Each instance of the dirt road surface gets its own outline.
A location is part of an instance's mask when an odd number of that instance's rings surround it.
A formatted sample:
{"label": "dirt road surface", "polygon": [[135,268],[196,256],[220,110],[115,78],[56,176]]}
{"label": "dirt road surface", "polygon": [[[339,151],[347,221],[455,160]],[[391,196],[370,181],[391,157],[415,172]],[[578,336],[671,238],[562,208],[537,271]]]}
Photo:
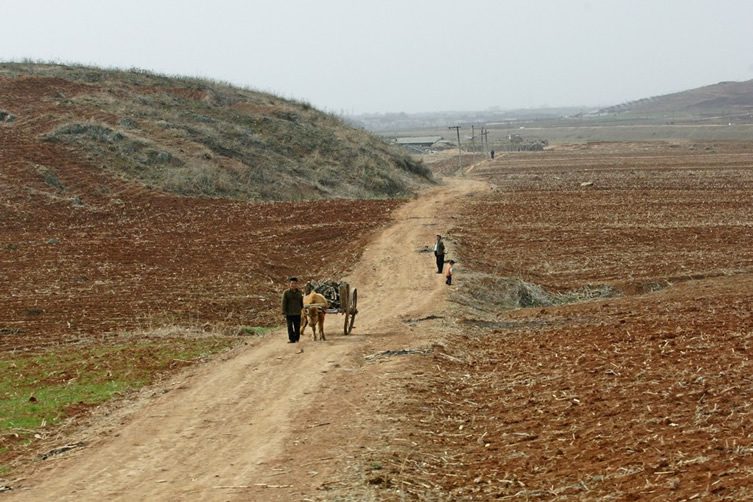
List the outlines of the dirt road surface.
{"label": "dirt road surface", "polygon": [[478,181],[454,179],[399,208],[393,215],[394,222],[368,246],[359,264],[347,279],[359,290],[359,311],[353,336],[342,336],[342,316],[330,315],[326,322],[327,342],[312,342],[306,334],[303,354],[297,354],[282,331],[259,339],[226,357],[192,369],[118,413],[102,418],[100,426],[83,432],[80,438],[86,446],[37,464],[16,483],[12,492],[4,494],[3,501],[48,500],[313,500],[349,494],[345,470],[357,451],[367,446],[381,384],[399,367],[400,361],[369,362],[367,355],[432,342],[432,332],[417,330],[411,320],[441,315],[447,295],[442,276],[435,273],[432,254],[419,250],[432,244],[434,235],[446,227],[448,201],[487,187]]}

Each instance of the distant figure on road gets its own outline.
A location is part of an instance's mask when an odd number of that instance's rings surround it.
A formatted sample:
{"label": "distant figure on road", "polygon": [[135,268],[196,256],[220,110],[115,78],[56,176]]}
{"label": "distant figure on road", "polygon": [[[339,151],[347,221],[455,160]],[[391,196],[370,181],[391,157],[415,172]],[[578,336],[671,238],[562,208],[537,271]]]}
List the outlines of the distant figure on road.
{"label": "distant figure on road", "polygon": [[436,258],[437,273],[440,274],[443,272],[445,251],[445,246],[441,235],[437,234],[436,237],[436,242],[434,246],[434,254]]}
{"label": "distant figure on road", "polygon": [[495,152],[496,151],[492,150],[490,152],[491,159],[493,160],[495,156]]}
{"label": "distant figure on road", "polygon": [[452,285],[453,266],[456,262],[453,260],[449,260],[445,275],[446,277],[446,281],[445,281],[447,285]]}
{"label": "distant figure on road", "polygon": [[[286,318],[289,343],[300,343],[301,313],[303,309],[303,296],[302,292],[299,288],[297,277],[289,277],[289,288],[283,292],[281,305],[282,309],[282,313]],[[298,353],[303,352],[299,344]]]}

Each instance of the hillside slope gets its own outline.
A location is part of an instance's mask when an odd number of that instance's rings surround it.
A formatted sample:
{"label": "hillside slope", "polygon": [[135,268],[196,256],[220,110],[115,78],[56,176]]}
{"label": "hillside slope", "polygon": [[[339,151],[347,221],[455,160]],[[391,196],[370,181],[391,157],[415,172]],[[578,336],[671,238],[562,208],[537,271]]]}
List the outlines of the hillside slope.
{"label": "hillside slope", "polygon": [[695,114],[703,116],[711,115],[753,117],[753,80],[739,82],[723,82],[675,93],[647,98],[629,102],[603,109],[602,112],[613,113],[620,113],[629,112],[639,114]]}
{"label": "hillside slope", "polygon": [[[11,63],[0,65],[0,125],[3,134],[21,134],[32,150],[35,144],[59,144],[77,160],[119,178],[134,180],[153,188],[183,195],[217,196],[249,200],[287,200],[337,198],[382,198],[408,195],[416,185],[431,182],[428,169],[368,133],[345,125],[338,117],[320,112],[308,105],[267,94],[200,79],[166,77],[137,70],[125,71],[55,65]],[[54,165],[28,166],[61,192],[66,188],[55,184],[60,174]]]}

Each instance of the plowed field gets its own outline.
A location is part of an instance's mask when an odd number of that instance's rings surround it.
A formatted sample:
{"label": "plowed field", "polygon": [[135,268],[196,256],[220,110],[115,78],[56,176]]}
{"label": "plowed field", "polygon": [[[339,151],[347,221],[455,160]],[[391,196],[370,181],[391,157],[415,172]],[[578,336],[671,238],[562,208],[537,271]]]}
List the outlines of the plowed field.
{"label": "plowed field", "polygon": [[[660,144],[592,145],[578,149],[507,155],[473,169],[471,174],[492,184],[492,190],[455,204],[449,236],[458,251],[455,298],[459,326],[432,358],[416,358],[403,387],[408,400],[390,403],[401,427],[385,434],[383,451],[370,457],[379,470],[371,472],[371,485],[379,486],[384,497],[455,500],[486,500],[500,498],[559,500],[669,500],[712,499],[745,500],[753,497],[753,379],[751,375],[753,352],[753,160],[748,144],[670,145]],[[527,297],[529,307],[503,311],[494,307],[512,276],[531,291],[540,286],[556,300],[535,305],[536,297]],[[597,285],[610,286],[610,297],[574,303],[556,302],[557,294]]]}
{"label": "plowed field", "polygon": [[[745,500],[753,498],[753,379],[750,372],[753,347],[753,148],[746,144],[600,144],[502,156],[469,170],[469,175],[490,185],[481,192],[476,181],[460,180],[402,208],[395,226],[375,240],[354,274],[370,307],[359,316],[360,337],[336,337],[296,355],[286,353],[282,337],[270,337],[227,361],[218,361],[175,385],[175,392],[148,405],[120,430],[58,463],[42,463],[31,478],[12,481],[21,498],[163,497],[203,494],[207,500],[291,499],[482,500],[501,498],[556,500]],[[0,271],[5,293],[0,299],[0,355],[43,352],[81,342],[107,341],[108,334],[176,325],[232,332],[242,325],[277,325],[277,299],[283,278],[292,272],[306,277],[339,276],[357,262],[373,231],[389,219],[396,201],[255,204],[173,197],[108,175],[78,152],[38,140],[49,124],[17,117],[14,123],[0,125]],[[435,231],[447,234],[449,253],[459,260],[452,289],[431,271],[431,255],[419,253]],[[62,84],[52,81],[49,89],[18,89],[22,95],[38,92],[37,107]],[[517,298],[519,308],[502,308],[501,298]],[[220,405],[234,411],[217,415]],[[109,478],[95,471],[105,465]],[[447,290],[454,302],[444,305]]]}
{"label": "plowed field", "polygon": [[[181,198],[117,177],[83,152],[44,140],[43,134],[66,117],[57,104],[61,96],[71,98],[84,88],[60,79],[2,79],[0,108],[14,113],[14,120],[0,124],[0,283],[0,367],[11,372],[0,398],[15,411],[0,412],[0,472],[19,455],[24,444],[33,453],[37,439],[52,437],[65,418],[85,414],[117,389],[132,389],[154,381],[158,376],[238,343],[236,335],[281,324],[279,296],[288,275],[299,275],[303,279],[342,278],[356,262],[371,234],[390,220],[398,201],[329,201],[286,203],[249,203],[207,198]],[[46,415],[33,393],[44,393],[48,385],[63,393],[73,384],[105,386],[104,396],[72,395]],[[80,109],[75,112],[105,123],[115,120],[96,110]],[[57,398],[46,398],[43,406],[53,406]]]}
{"label": "plowed field", "polygon": [[62,111],[59,101],[87,91],[87,86],[56,78],[0,78],[2,93],[1,108],[15,114],[15,120],[0,125],[0,279],[4,289],[0,302],[0,350],[38,350],[45,346],[105,335],[113,331],[128,331],[174,325],[225,327],[278,325],[277,306],[279,290],[288,273],[307,277],[340,276],[355,263],[364,243],[363,237],[383,223],[398,203],[386,201],[253,204],[211,199],[182,198],[162,193],[112,175],[81,152],[44,140],[42,134],[72,113],[108,123],[117,120],[81,103]]}
{"label": "plowed field", "polygon": [[287,275],[298,274],[305,278],[340,276],[356,261],[364,243],[364,236],[387,220],[397,201],[344,201],[256,204],[209,199],[187,199],[149,191],[143,187],[112,178],[59,146],[41,143],[17,128],[2,128],[0,132],[0,262],[4,292],[0,305],[0,350],[37,349],[47,345],[115,332],[170,325],[266,326],[279,324],[278,295]]}

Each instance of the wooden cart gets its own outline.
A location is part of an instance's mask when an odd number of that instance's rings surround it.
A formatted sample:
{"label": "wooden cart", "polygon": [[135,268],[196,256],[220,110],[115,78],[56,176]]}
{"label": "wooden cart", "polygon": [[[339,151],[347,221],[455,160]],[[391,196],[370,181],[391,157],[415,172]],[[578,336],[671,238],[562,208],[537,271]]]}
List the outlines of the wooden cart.
{"label": "wooden cart", "polygon": [[329,301],[329,308],[325,311],[328,313],[338,313],[344,315],[343,330],[344,335],[349,335],[353,330],[355,317],[358,312],[357,305],[357,288],[351,288],[350,284],[345,281],[322,281],[324,282],[311,281],[309,284],[313,287],[315,291],[323,295]]}
{"label": "wooden cart", "polygon": [[341,281],[339,287],[339,291],[340,307],[337,312],[344,315],[344,324],[343,329],[344,335],[349,335],[354,327],[354,322],[357,312],[357,288],[351,288],[347,282]]}

